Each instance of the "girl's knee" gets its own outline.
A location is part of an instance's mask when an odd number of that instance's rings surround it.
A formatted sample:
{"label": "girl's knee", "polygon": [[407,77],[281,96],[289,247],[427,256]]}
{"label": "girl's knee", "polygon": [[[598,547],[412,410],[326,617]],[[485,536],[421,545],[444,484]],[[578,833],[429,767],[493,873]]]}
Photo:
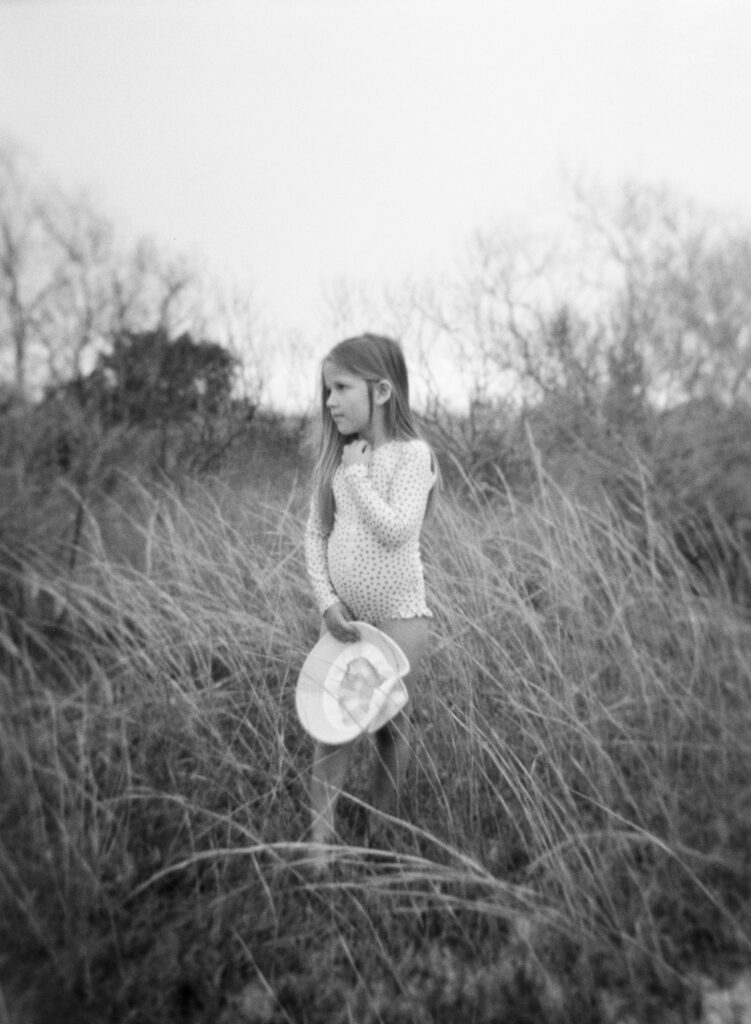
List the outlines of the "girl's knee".
{"label": "girl's knee", "polygon": [[346,766],[349,762],[351,750],[351,744],[338,745],[334,745],[318,742],[314,746],[313,761],[313,771],[330,769],[334,770],[339,766]]}

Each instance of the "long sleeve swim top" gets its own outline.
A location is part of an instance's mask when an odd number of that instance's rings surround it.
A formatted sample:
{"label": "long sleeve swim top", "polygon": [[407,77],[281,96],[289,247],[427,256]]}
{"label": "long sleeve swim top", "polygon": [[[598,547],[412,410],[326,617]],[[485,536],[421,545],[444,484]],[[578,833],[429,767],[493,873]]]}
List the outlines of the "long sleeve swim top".
{"label": "long sleeve swim top", "polygon": [[337,468],[333,481],[335,516],[332,532],[325,537],[314,496],[306,528],[305,549],[308,574],[316,601],[322,612],[340,599],[358,619],[375,625],[388,619],[432,615],[426,604],[423,568],[419,541],[429,493],[435,481],[430,449],[422,440],[390,441],[375,449],[370,463]]}

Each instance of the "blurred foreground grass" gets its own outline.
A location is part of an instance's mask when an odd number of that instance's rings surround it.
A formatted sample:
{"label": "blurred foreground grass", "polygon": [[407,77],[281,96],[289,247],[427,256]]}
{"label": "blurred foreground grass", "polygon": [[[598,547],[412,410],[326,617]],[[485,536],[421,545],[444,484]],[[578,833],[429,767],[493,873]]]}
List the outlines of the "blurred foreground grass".
{"label": "blurred foreground grass", "polygon": [[722,593],[690,580],[680,558],[654,522],[638,533],[614,516],[583,510],[546,484],[524,505],[493,497],[445,498],[424,539],[436,635],[419,693],[413,694],[414,750],[403,822],[392,822],[389,851],[363,850],[366,742],[340,810],[341,842],[332,876],[318,879],[308,868],[306,789],[311,744],[293,714],[295,677],[318,632],[301,557],[305,498],[300,488],[281,498],[218,485],[176,493],[138,490],[85,528],[86,555],[67,568],[49,557],[20,565],[4,592],[0,637],[0,882],[3,991],[25,1020],[281,1022],[533,1021],[690,1020],[699,1012],[701,977],[729,972],[751,959],[751,623]]}

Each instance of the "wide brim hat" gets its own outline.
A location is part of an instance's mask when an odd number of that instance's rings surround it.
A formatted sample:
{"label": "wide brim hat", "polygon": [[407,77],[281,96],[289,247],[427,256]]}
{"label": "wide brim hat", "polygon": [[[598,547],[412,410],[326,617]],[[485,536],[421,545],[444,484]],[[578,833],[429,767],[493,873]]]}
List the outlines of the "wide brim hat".
{"label": "wide brim hat", "polygon": [[334,745],[349,742],[364,733],[371,733],[380,728],[404,707],[409,698],[403,679],[410,667],[405,654],[393,639],[368,623],[352,622],[360,634],[360,640],[346,643],[338,640],[330,633],[325,633],[308,655],[301,670],[296,687],[296,710],[301,723],[308,733],[318,741]]}

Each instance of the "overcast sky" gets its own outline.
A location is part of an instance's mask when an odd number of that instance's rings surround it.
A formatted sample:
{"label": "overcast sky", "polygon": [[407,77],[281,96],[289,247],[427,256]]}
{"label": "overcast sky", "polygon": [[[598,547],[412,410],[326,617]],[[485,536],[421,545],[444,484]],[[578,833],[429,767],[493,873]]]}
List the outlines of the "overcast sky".
{"label": "overcast sky", "polygon": [[751,3],[680,0],[521,0],[513,2],[389,0],[249,0],[241,4],[207,2],[0,2],[0,129],[31,149],[49,172],[66,184],[90,186],[98,205],[121,223],[183,251],[226,263],[267,304],[277,323],[311,330],[319,313],[322,286],[340,276],[375,282],[419,275],[451,258],[481,224],[554,208],[560,197],[561,172],[584,173],[607,185],[628,176],[669,183],[699,200],[751,214]]}

